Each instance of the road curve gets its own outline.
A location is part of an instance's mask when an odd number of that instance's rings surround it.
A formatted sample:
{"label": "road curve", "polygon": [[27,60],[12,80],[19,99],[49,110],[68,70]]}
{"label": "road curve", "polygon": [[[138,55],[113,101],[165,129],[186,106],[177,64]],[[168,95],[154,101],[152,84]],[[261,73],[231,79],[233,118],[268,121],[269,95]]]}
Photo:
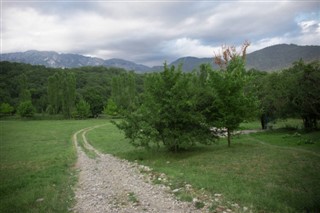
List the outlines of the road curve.
{"label": "road curve", "polygon": [[[144,175],[140,173],[138,165],[124,160],[119,159],[111,155],[101,153],[89,144],[86,137],[86,133],[101,126],[95,126],[82,129],[73,134],[72,139],[77,151],[78,159],[76,164],[79,171],[79,180],[75,190],[75,195],[76,203],[72,211],[81,213],[120,212],[126,213],[155,212],[185,213],[190,212],[205,212],[195,209],[192,203],[177,201],[169,188],[165,186],[152,184]],[[81,134],[84,145],[87,149],[94,151],[98,156],[94,159],[90,159],[85,153],[79,145],[77,137]]]}

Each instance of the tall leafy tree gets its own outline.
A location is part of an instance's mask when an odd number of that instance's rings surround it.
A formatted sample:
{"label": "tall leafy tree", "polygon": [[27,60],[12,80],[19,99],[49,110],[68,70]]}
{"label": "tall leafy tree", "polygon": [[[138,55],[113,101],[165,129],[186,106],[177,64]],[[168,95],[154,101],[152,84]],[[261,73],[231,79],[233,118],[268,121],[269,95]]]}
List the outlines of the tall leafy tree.
{"label": "tall leafy tree", "polygon": [[60,87],[60,78],[58,74],[59,73],[57,73],[48,78],[48,86],[47,90],[49,107],[49,113],[53,114],[57,114],[60,110],[61,106],[61,95],[62,95]]}
{"label": "tall leafy tree", "polygon": [[65,72],[61,71],[61,72],[56,73],[48,78],[48,86],[47,90],[48,94],[49,109],[48,111],[54,114],[56,114],[60,112],[64,113],[63,114],[66,118],[70,118],[73,110],[75,106],[76,92],[76,81],[75,76],[73,73]]}
{"label": "tall leafy tree", "polygon": [[283,78],[285,82],[285,88],[283,91],[283,96],[286,96],[287,101],[285,101],[286,104],[284,117],[295,116],[302,117],[305,129],[317,129],[317,121],[320,117],[320,100],[319,96],[320,92],[320,66],[319,62],[313,62],[306,64],[301,60],[294,63],[294,66],[282,72]]}
{"label": "tall leafy tree", "polygon": [[317,129],[317,124],[320,114],[319,110],[320,108],[320,101],[319,97],[320,91],[320,79],[319,62],[315,61],[315,62],[306,63],[301,60],[293,63],[293,66],[287,69],[275,72],[256,75],[254,80],[251,83],[251,87],[254,83],[259,86],[256,88],[251,88],[256,94],[260,100],[262,116],[264,116],[267,121],[274,120],[281,118],[300,117],[303,121],[305,129]]}
{"label": "tall leafy tree", "polygon": [[103,111],[105,102],[102,96],[102,92],[103,90],[100,86],[97,86],[93,87],[85,88],[83,93],[82,94],[84,100],[90,104],[90,110],[93,117],[96,117]]}
{"label": "tall leafy tree", "polygon": [[119,76],[113,77],[112,82],[112,98],[116,104],[119,109],[119,110],[124,111],[132,110],[132,108],[134,108],[136,100],[136,83],[135,76],[133,72],[128,72],[130,73],[123,73]]}
{"label": "tall leafy tree", "polygon": [[31,95],[30,91],[28,87],[28,83],[27,78],[25,74],[22,74],[20,77],[20,86],[19,101],[19,106],[17,107],[17,111],[20,116],[23,117],[33,117],[34,113],[35,113],[35,109],[32,103],[31,99]]}
{"label": "tall leafy tree", "polygon": [[75,76],[73,73],[69,73],[66,72],[62,73],[62,83],[61,87],[62,99],[62,111],[64,115],[66,118],[70,118],[73,110],[75,106],[76,90],[76,81]]}
{"label": "tall leafy tree", "polygon": [[217,75],[217,72],[212,70],[211,65],[209,64],[201,64],[200,67],[199,71],[196,72],[192,79],[193,91],[196,95],[195,96],[195,104],[197,112],[201,113],[204,117],[206,121],[207,124],[212,127],[214,126],[214,122],[216,114],[218,110],[218,109],[214,102],[215,98],[214,89],[212,81],[209,79],[213,78],[213,76]]}
{"label": "tall leafy tree", "polygon": [[28,87],[28,83],[27,76],[25,74],[21,74],[19,81],[19,85],[20,89],[19,98],[20,103],[22,102],[31,101],[31,95],[30,91]]}
{"label": "tall leafy tree", "polygon": [[216,127],[225,128],[227,129],[228,146],[231,147],[231,132],[238,128],[240,123],[252,117],[256,116],[257,108],[257,99],[246,90],[246,84],[250,81],[245,69],[245,59],[246,49],[249,45],[249,43],[245,43],[241,52],[239,54],[234,47],[226,47],[223,51],[222,55],[214,58],[215,62],[220,66],[221,70],[220,72],[210,76],[210,82],[214,90],[214,97],[215,95],[214,104],[218,110],[214,117],[214,122]]}
{"label": "tall leafy tree", "polygon": [[162,143],[169,151],[178,151],[194,145],[197,143],[210,143],[214,137],[211,133],[209,125],[207,125],[205,117],[198,111],[195,103],[196,95],[192,82],[193,78],[192,74],[186,74],[182,73],[180,68],[176,70],[174,66],[168,67],[165,63],[163,72],[159,73],[153,73],[148,75],[145,82],[145,91],[143,95],[142,105],[136,110],[127,114],[122,123],[116,125],[125,132],[126,137],[130,139],[131,143],[138,146],[149,147],[155,144],[158,148]]}
{"label": "tall leafy tree", "polygon": [[266,72],[262,72],[258,70],[254,69],[250,69],[248,72],[251,76],[252,77],[248,85],[248,90],[250,90],[250,92],[254,93],[258,99],[260,104],[259,109],[259,116],[261,123],[261,128],[263,129],[267,129],[269,121],[271,121],[274,117],[274,108],[270,99],[271,97],[272,96],[268,96],[268,90],[266,89],[267,85],[267,81],[268,73]]}

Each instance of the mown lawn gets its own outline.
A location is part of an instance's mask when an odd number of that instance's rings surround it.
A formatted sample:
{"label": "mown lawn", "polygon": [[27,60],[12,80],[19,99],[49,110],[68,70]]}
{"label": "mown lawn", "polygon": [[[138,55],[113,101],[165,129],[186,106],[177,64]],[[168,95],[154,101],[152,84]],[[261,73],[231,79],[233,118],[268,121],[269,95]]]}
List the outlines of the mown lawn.
{"label": "mown lawn", "polygon": [[[221,139],[218,143],[211,146],[199,146],[189,151],[176,154],[166,152],[162,149],[158,151],[148,151],[132,147],[116,127],[110,123],[102,127],[88,132],[87,136],[91,144],[101,151],[112,154],[132,161],[136,160],[140,163],[151,167],[156,171],[166,173],[176,185],[186,182],[191,184],[199,189],[203,188],[210,193],[222,193],[226,200],[250,207],[256,212],[320,212],[320,163],[320,132],[307,133],[285,130],[277,130],[247,135],[235,136],[232,143],[232,147],[228,148],[225,139]],[[258,122],[244,125],[257,126]]]}
{"label": "mown lawn", "polygon": [[71,207],[73,202],[73,193],[72,188],[76,181],[77,175],[73,167],[76,160],[76,153],[71,138],[72,134],[78,130],[83,128],[100,124],[106,122],[102,120],[72,121],[13,121],[8,120],[4,121],[0,121],[0,143],[0,212],[68,212],[68,207]]}

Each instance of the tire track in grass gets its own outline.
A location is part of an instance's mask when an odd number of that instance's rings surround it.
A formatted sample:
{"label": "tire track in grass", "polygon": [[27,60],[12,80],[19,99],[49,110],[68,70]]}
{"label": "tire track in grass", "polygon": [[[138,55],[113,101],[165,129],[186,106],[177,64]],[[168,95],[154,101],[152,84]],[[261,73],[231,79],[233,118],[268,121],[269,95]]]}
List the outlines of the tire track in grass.
{"label": "tire track in grass", "polygon": [[263,145],[268,146],[274,148],[286,150],[302,152],[314,155],[315,156],[320,157],[320,153],[318,153],[308,150],[291,147],[281,146],[274,145],[269,143],[253,137],[249,134],[246,134],[249,139],[249,140],[257,142]]}
{"label": "tire track in grass", "polygon": [[94,129],[104,126],[105,125],[98,125],[100,126],[95,126],[91,128],[88,128],[83,131],[82,132],[82,138],[84,143],[84,147],[90,151],[94,152],[95,154],[95,155],[99,156],[102,154],[99,151],[92,146],[91,145],[88,141],[86,137],[87,132],[88,132]]}

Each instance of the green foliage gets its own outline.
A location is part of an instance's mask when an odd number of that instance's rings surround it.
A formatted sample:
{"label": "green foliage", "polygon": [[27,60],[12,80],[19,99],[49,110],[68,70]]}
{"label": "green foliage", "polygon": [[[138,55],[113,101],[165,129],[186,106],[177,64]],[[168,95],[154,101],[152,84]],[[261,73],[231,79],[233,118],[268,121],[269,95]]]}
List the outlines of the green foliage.
{"label": "green foliage", "polygon": [[72,73],[62,72],[58,72],[48,78],[48,86],[47,90],[48,96],[48,100],[49,104],[47,108],[47,112],[51,114],[56,114],[60,112],[60,110],[63,114],[65,118],[71,118],[71,114],[74,109],[76,94],[76,82],[75,75]]}
{"label": "green foliage", "polygon": [[127,111],[131,111],[135,108],[136,96],[136,82],[135,77],[133,72],[128,72],[130,73],[124,73],[119,76],[113,77],[112,80],[112,91],[111,96],[113,100],[118,107],[119,112]]}
{"label": "green foliage", "polygon": [[18,114],[22,117],[29,118],[33,117],[35,112],[35,109],[31,102],[32,101],[24,101],[26,102],[21,102],[17,109]]}
{"label": "green foliage", "polygon": [[110,98],[107,102],[107,104],[104,109],[104,114],[111,116],[117,116],[118,114],[118,108],[115,102]]}
{"label": "green foliage", "polygon": [[47,90],[48,98],[48,112],[51,114],[56,114],[60,111],[61,107],[61,97],[62,95],[60,83],[61,82],[61,78],[60,78],[58,73],[57,73],[48,78],[48,86]]}
{"label": "green foliage", "polygon": [[320,114],[320,101],[319,97],[320,91],[320,67],[319,62],[313,62],[306,64],[301,60],[294,63],[294,66],[288,69],[268,74],[260,75],[256,75],[252,83],[257,85],[257,88],[251,88],[259,98],[261,103],[261,114],[266,117],[268,121],[270,121],[278,118],[299,117],[303,119],[305,129],[317,129],[317,120],[319,120]]}
{"label": "green foliage", "polygon": [[85,100],[90,104],[90,107],[91,113],[93,117],[98,117],[99,114],[101,114],[104,108],[104,104],[105,102],[102,95],[103,91],[103,87],[102,89],[101,86],[97,86],[93,87],[90,87],[85,89],[82,95]]}
{"label": "green foliage", "polygon": [[21,74],[19,83],[20,87],[19,100],[21,102],[31,101],[31,94],[29,89],[28,88],[28,83],[27,78],[25,74]]}
{"label": "green foliage", "polygon": [[90,106],[91,105],[84,100],[82,98],[76,105],[76,113],[75,117],[82,119],[83,119],[87,118],[91,116]]}
{"label": "green foliage", "polygon": [[[252,208],[252,212],[302,212],[306,210],[316,213],[319,208],[320,189],[319,176],[320,131],[309,133],[301,132],[301,137],[282,138],[288,134],[292,135],[297,131],[278,130],[246,135],[241,135],[233,139],[233,147],[226,148],[227,140],[223,139],[213,146],[206,146],[200,145],[187,152],[179,153],[168,153],[164,148],[157,151],[149,151],[132,147],[126,145],[127,141],[117,128],[109,124],[91,131],[87,136],[91,144],[103,153],[107,153],[151,167],[153,172],[164,173],[169,177],[174,189],[183,187],[186,183],[191,184],[194,188],[210,194],[221,193],[226,205],[231,207],[229,202],[237,202],[241,207],[240,211],[244,206]],[[315,144],[298,144],[301,138],[314,140]],[[223,200],[211,204],[215,206],[223,206]],[[236,212],[240,210],[230,208]]]}
{"label": "green foliage", "polygon": [[226,128],[228,133],[228,144],[230,147],[230,143],[231,132],[237,129],[242,122],[251,118],[255,118],[258,107],[258,100],[250,93],[246,91],[246,86],[249,81],[249,75],[245,72],[244,60],[238,56],[234,56],[229,62],[226,67],[226,69],[219,72],[211,73],[209,82],[214,90],[214,103],[217,109],[218,109],[214,118],[214,126],[221,128]]}
{"label": "green foliage", "polygon": [[295,113],[299,115],[303,120],[305,129],[310,130],[317,129],[317,121],[320,117],[320,65],[319,61],[307,64],[306,64],[301,60],[293,64],[295,65],[287,71],[284,71],[284,75],[288,75],[288,71],[296,75],[291,77],[291,84],[288,83],[289,87],[286,92],[289,94],[289,100],[288,104],[287,109],[293,109]]}
{"label": "green foliage", "polygon": [[[63,95],[69,90],[65,90],[66,83],[65,85],[62,81],[68,81],[68,77],[65,76],[73,73],[75,77],[75,96],[81,97],[90,104],[92,116],[96,117],[102,112],[107,100],[111,97],[112,87],[112,79],[121,75],[129,76],[129,74],[124,69],[109,67],[111,68],[101,67],[84,67],[68,69],[56,68],[47,68],[43,66],[39,66],[20,63],[0,62],[1,67],[0,78],[0,103],[8,103],[15,108],[17,108],[20,102],[27,99],[31,100],[38,113],[42,113],[46,111],[51,114],[63,114],[67,117],[69,117],[67,107],[63,107],[66,111],[64,112],[62,107],[63,101]],[[131,74],[135,82],[131,81],[131,87],[137,87],[133,89],[127,89],[122,93],[127,96],[127,91],[142,92],[143,90],[143,75],[132,73]],[[122,86],[127,87],[129,81],[127,80],[123,82]],[[127,102],[125,95],[122,101]],[[75,104],[73,104],[72,111],[74,111]],[[64,105],[67,106],[66,101]],[[134,100],[136,102],[136,96]]]}
{"label": "green foliage", "polygon": [[71,114],[74,108],[75,103],[76,91],[76,81],[75,76],[73,73],[69,73],[63,72],[65,73],[61,73],[62,77],[61,94],[62,92],[62,111],[65,117],[67,118],[71,118]]}
{"label": "green foliage", "polygon": [[0,108],[0,117],[11,115],[12,115],[12,114],[14,110],[14,109],[10,104],[6,103],[1,103]]}
{"label": "green foliage", "polygon": [[174,66],[170,68],[165,64],[163,73],[152,73],[146,77],[145,86],[145,91],[141,105],[138,109],[131,113],[126,114],[125,118],[121,123],[116,125],[124,131],[126,136],[133,145],[149,148],[155,144],[159,149],[161,143],[168,149],[175,152],[192,146],[198,143],[208,143],[212,142],[213,137],[203,115],[198,111],[195,102],[197,96],[192,83],[193,75],[182,73],[180,69],[176,70]]}

